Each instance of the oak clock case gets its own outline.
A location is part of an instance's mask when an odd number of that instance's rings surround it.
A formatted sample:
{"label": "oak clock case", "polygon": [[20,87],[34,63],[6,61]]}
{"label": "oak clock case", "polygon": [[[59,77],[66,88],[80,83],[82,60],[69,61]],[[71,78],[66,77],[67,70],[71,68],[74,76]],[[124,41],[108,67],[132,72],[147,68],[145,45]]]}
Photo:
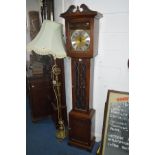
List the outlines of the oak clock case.
{"label": "oak clock case", "polygon": [[73,109],[69,113],[69,144],[89,150],[92,150],[95,140],[94,132],[95,126],[95,111],[92,107],[92,90],[93,68],[93,59],[97,54],[98,49],[97,48],[98,42],[99,20],[102,16],[101,14],[95,11],[90,10],[84,3],[80,7],[72,5],[69,8],[66,12],[59,15],[65,19],[66,39],[66,44],[67,54],[71,59],[72,83],[72,105]]}

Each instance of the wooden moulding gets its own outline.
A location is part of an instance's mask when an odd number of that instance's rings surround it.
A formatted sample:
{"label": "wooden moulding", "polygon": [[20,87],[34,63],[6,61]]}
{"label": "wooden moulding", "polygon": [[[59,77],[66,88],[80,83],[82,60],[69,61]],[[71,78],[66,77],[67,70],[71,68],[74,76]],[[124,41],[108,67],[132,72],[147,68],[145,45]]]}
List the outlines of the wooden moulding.
{"label": "wooden moulding", "polygon": [[[70,17],[75,18],[77,18],[77,16],[80,17],[95,17],[96,15],[96,18],[101,18],[102,16],[102,14],[101,14],[96,11],[90,10],[85,4],[81,4],[79,8],[79,6],[76,7],[75,5],[71,5],[68,10],[64,13],[63,12],[60,16],[64,18]],[[79,9],[81,8],[82,10]]]}

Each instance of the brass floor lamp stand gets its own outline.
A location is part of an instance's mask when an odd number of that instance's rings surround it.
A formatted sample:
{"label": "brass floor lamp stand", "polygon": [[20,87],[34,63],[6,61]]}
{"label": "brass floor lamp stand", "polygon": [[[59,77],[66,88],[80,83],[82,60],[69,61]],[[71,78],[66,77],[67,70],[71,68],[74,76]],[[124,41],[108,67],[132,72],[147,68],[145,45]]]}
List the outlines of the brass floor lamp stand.
{"label": "brass floor lamp stand", "polygon": [[52,67],[52,73],[51,77],[52,75],[53,85],[53,89],[55,94],[57,106],[58,114],[58,125],[56,133],[56,137],[61,140],[62,140],[66,137],[66,133],[63,118],[62,120],[61,104],[61,94],[60,89],[61,91],[60,87],[61,89],[61,82],[59,80],[59,76],[61,73],[61,69],[57,66],[56,61],[54,58],[54,65]]}

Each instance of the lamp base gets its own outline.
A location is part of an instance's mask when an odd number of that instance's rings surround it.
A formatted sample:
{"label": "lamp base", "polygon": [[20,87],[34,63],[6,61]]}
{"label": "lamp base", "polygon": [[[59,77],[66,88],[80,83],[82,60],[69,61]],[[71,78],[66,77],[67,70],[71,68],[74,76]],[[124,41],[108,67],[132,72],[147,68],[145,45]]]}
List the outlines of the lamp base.
{"label": "lamp base", "polygon": [[66,137],[66,133],[65,128],[63,121],[59,121],[58,124],[59,122],[58,128],[56,132],[56,136],[58,139],[62,139],[62,140]]}

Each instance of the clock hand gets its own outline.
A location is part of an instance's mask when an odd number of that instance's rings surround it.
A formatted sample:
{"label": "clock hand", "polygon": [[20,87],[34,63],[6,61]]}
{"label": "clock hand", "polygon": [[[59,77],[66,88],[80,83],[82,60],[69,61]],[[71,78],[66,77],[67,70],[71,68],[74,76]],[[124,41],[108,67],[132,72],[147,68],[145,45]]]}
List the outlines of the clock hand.
{"label": "clock hand", "polygon": [[80,41],[81,44],[81,35],[79,39]]}

